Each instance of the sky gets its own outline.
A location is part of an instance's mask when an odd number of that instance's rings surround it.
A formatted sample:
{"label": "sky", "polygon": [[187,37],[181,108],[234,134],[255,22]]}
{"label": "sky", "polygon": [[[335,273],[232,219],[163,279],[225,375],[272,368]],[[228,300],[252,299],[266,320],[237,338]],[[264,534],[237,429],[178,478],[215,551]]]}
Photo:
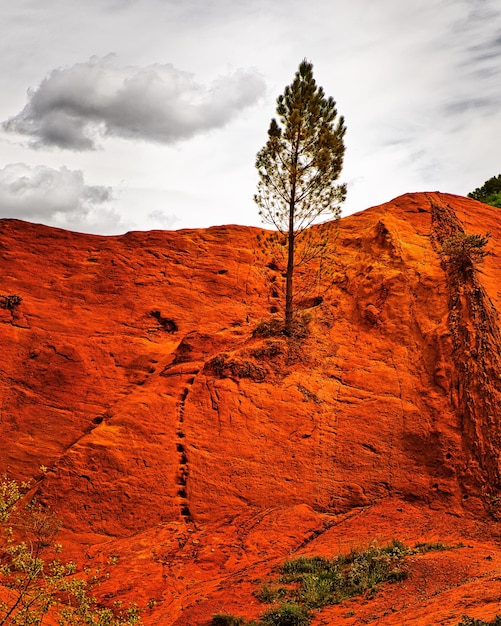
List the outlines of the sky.
{"label": "sky", "polygon": [[224,224],[262,225],[253,198],[257,182],[254,157],[266,141],[269,122],[275,115],[276,99],[291,82],[302,58],[313,62],[315,79],[334,100],[347,126],[345,164],[339,180],[349,185],[343,215],[354,213],[412,191],[439,191],[464,195],[501,171],[501,2],[495,0],[215,0],[20,0],[0,2],[1,37],[0,57],[0,217],[16,218],[82,232],[117,235],[131,230],[198,228]]}

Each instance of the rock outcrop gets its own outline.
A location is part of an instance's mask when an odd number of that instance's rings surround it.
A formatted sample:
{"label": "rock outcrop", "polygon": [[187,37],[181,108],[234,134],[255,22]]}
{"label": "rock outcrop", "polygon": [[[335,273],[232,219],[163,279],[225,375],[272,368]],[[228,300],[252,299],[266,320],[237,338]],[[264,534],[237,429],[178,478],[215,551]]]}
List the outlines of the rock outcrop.
{"label": "rock outcrop", "polygon": [[[500,493],[501,336],[499,330],[501,268],[496,247],[501,235],[498,210],[466,198],[436,193],[406,195],[331,224],[335,242],[328,254],[334,284],[324,298],[304,303],[304,335],[293,339],[256,331],[260,323],[269,320],[278,303],[263,274],[277,271],[257,246],[258,229],[233,226],[171,232],[130,233],[115,238],[78,234],[13,220],[0,221],[0,346],[1,354],[0,473],[31,480],[40,500],[56,511],[64,523],[64,537],[71,549],[98,561],[117,553],[121,560],[107,585],[123,597],[155,598],[144,617],[145,624],[203,624],[223,606],[235,606],[250,618],[263,608],[251,595],[253,581],[294,550],[336,552],[341,546],[399,535],[411,541],[441,533],[465,538],[487,553],[494,544],[475,544],[482,536],[495,537]],[[458,278],[439,257],[440,246],[453,233],[491,233],[490,253],[484,263]],[[451,607],[461,605],[460,591],[445,601],[445,585],[433,578],[416,609],[458,623]],[[426,624],[404,609],[410,601],[402,591],[400,620],[387,615],[384,601],[375,611],[386,624]],[[490,579],[483,571],[458,577],[458,589],[466,580]],[[334,613],[317,624],[336,623],[342,612]]]}

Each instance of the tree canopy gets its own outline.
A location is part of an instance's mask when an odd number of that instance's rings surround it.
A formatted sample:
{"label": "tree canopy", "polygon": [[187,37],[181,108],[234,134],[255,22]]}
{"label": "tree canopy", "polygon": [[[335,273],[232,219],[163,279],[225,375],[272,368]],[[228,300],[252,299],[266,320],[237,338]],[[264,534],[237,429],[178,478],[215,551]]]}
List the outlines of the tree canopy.
{"label": "tree canopy", "polygon": [[501,174],[490,178],[480,187],[469,193],[468,192],[468,197],[475,199],[486,204],[501,208]]}
{"label": "tree canopy", "polygon": [[331,97],[326,97],[323,88],[317,85],[313,75],[313,64],[305,59],[301,63],[293,81],[278,98],[276,109],[277,117],[271,120],[266,144],[258,153],[256,159],[259,181],[254,198],[263,222],[274,226],[282,238],[281,243],[287,251],[285,302],[285,327],[288,334],[292,328],[294,308],[294,270],[297,264],[310,261],[325,250],[325,245],[313,243],[310,227],[326,218],[339,218],[341,205],[346,195],[346,185],[337,183],[343,164],[345,126],[343,116],[338,117],[335,100]]}

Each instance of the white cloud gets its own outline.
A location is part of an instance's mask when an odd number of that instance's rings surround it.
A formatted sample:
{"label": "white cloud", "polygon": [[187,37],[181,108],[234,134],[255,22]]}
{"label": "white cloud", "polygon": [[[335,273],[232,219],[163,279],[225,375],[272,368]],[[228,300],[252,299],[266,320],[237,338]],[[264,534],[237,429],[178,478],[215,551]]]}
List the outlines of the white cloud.
{"label": "white cloud", "polygon": [[172,214],[167,214],[160,210],[157,209],[152,211],[148,214],[148,218],[152,221],[154,225],[163,229],[172,229],[178,219],[176,215]]}
{"label": "white cloud", "polygon": [[208,88],[198,84],[190,74],[180,71],[170,64],[155,64],[144,67],[119,67],[113,54],[103,58],[93,57],[88,61],[52,71],[38,87],[28,92],[28,103],[20,113],[3,123],[4,130],[32,136],[32,147],[54,146],[78,151],[95,149],[101,137],[112,136],[170,144],[225,125],[242,110],[255,103],[264,91],[264,81],[254,72],[239,70],[218,79]]}
{"label": "white cloud", "polygon": [[55,169],[43,166],[30,167],[22,162],[5,166],[0,172],[0,217],[14,218],[49,224],[55,226],[90,232],[123,232],[125,225],[110,204],[113,199],[111,187],[86,185],[81,171],[70,170],[65,167]]}
{"label": "white cloud", "polygon": [[[35,86],[24,112],[15,116],[29,134],[25,137],[0,132],[0,165],[17,161],[82,171],[93,184],[113,187],[117,197],[113,206],[134,228],[184,228],[226,223],[261,224],[252,199],[257,181],[254,165],[255,154],[264,144],[270,119],[275,115],[275,99],[291,81],[300,60],[306,56],[314,63],[316,79],[337,102],[348,128],[345,166],[340,178],[350,184],[344,215],[383,202],[402,193],[427,189],[466,193],[500,171],[496,138],[501,132],[501,6],[499,0],[327,0],[272,2],[261,0],[131,0],[18,0],[0,3],[0,19],[4,26],[0,49],[2,93],[0,120],[14,115],[26,106],[26,87]],[[239,82],[240,67],[258,67],[269,88],[256,106],[244,107],[255,95],[253,80]],[[53,134],[59,143],[93,148],[101,142],[103,150],[73,149],[61,153],[54,150]],[[216,132],[203,132],[228,121],[232,122]],[[39,144],[37,153],[29,148],[29,140]],[[113,49],[118,57],[105,57]]]}

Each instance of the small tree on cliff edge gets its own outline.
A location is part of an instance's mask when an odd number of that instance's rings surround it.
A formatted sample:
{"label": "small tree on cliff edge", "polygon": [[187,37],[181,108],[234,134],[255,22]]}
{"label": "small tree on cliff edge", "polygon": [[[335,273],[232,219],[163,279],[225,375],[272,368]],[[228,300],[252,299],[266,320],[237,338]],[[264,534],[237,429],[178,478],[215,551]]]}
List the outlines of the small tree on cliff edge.
{"label": "small tree on cliff edge", "polygon": [[[323,88],[317,85],[313,77],[313,64],[303,59],[292,83],[277,100],[278,121],[272,118],[268,133],[268,142],[256,156],[256,167],[260,178],[254,199],[264,222],[275,226],[283,238],[287,251],[285,298],[285,333],[292,334],[294,307],[294,276],[296,247],[304,239],[308,229],[321,218],[337,219],[340,214],[340,204],[346,197],[346,186],[335,184],[341,172],[345,148],[344,144],[345,126],[343,117],[337,117],[336,103],[332,97],[325,97]],[[322,254],[325,246],[309,246],[303,258],[310,260],[317,254]]]}

